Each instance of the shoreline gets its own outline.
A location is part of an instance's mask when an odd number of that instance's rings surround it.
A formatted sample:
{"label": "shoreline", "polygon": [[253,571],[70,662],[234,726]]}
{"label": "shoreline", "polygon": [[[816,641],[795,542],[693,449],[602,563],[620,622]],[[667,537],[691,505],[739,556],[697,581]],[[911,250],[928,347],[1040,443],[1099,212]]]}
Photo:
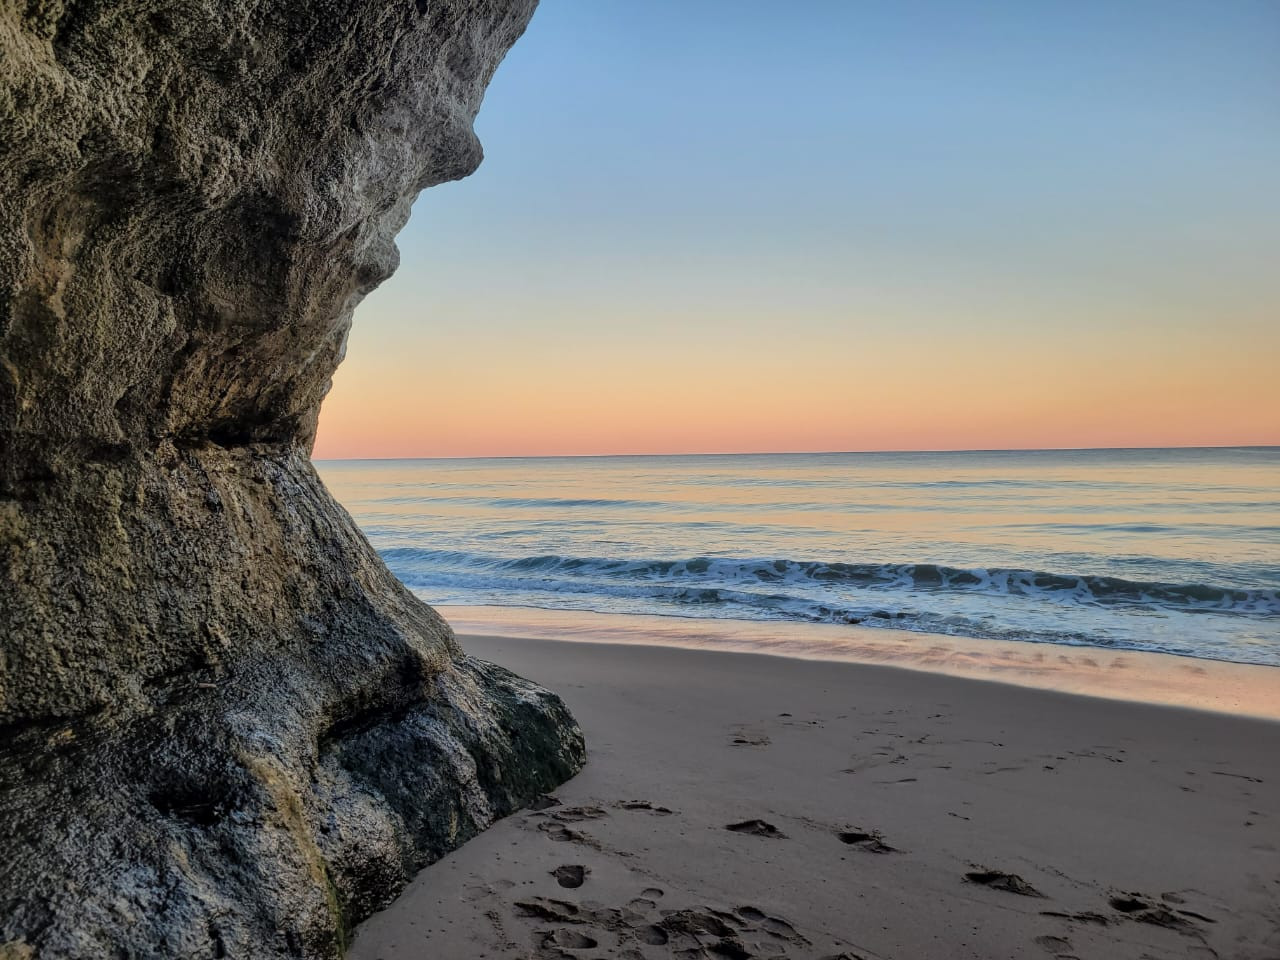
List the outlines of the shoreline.
{"label": "shoreline", "polygon": [[427,956],[506,958],[788,958],[885,960],[1017,957],[1225,957],[1264,960],[1280,953],[1280,724],[1255,718],[1081,695],[882,664],[859,664],[658,646],[463,635],[467,653],[498,662],[562,694],[588,738],[588,765],[540,808],[508,817],[419,874],[397,901],[356,929],[350,960],[405,960]]}
{"label": "shoreline", "polygon": [[1166,653],[1044,643],[973,638],[851,625],[742,620],[560,610],[526,607],[436,605],[459,635],[494,636],[755,654],[806,661],[884,666],[1125,702],[1178,707],[1280,722],[1280,667],[1195,658]]}

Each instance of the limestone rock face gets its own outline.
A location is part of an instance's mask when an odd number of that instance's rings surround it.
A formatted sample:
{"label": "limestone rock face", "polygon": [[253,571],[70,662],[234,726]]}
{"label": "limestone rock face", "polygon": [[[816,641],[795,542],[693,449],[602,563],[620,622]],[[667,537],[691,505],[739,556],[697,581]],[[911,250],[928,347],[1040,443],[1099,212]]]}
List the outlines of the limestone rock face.
{"label": "limestone rock face", "polygon": [[581,766],[582,735],[556,696],[462,653],[445,622],[398,583],[320,482],[307,460],[319,406],[342,354],[353,307],[398,264],[393,240],[421,188],[471,173],[482,155],[470,127],[488,79],[533,12],[531,0],[0,0],[0,837],[0,957],[337,957],[348,925],[389,900],[414,871]]}

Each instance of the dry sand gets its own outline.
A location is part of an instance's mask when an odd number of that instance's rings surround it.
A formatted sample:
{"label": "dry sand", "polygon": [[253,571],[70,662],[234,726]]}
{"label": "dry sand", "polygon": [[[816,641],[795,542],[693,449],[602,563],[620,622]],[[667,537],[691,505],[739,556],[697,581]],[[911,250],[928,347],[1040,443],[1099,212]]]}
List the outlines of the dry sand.
{"label": "dry sand", "polygon": [[[892,667],[695,650],[470,636],[464,646],[562,693],[584,727],[590,752],[589,766],[541,809],[513,815],[422,873],[395,903],[360,927],[349,956],[357,960],[508,958],[1004,958],[1280,958],[1280,722],[1076,695]],[[1264,704],[1271,692],[1280,710],[1280,670],[1250,668]]]}

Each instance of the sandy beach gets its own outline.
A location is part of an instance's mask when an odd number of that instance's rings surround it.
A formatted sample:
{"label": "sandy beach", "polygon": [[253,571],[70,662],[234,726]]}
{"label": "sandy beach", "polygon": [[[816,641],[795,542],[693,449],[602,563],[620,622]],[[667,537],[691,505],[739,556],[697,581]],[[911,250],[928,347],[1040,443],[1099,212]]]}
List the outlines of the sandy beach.
{"label": "sandy beach", "polygon": [[[590,748],[587,769],[538,805],[501,822],[421,873],[398,900],[358,928],[348,955],[355,960],[430,958],[965,958],[1276,958],[1280,949],[1280,722],[1252,717],[1094,697],[900,667],[649,646],[467,636],[464,647],[561,693],[578,718]],[[1252,688],[1252,704],[1280,703],[1280,670],[1220,665]],[[1219,664],[1200,663],[1199,683],[1211,689]]]}

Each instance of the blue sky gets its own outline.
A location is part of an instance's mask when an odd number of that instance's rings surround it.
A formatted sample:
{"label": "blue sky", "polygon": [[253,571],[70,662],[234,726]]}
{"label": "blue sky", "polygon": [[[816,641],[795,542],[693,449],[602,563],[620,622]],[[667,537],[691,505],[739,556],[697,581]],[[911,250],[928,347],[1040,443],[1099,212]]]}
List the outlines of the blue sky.
{"label": "blue sky", "polygon": [[[987,346],[992,370],[1088,362],[1091,378],[1119,386],[1127,375],[1179,394],[1198,383],[1200,418],[1181,443],[1280,440],[1263,369],[1232,358],[1225,346],[1280,357],[1280,4],[1272,2],[963,3],[544,0],[530,28],[499,70],[476,125],[487,156],[477,175],[424,193],[401,239],[402,271],[363,305],[321,429],[325,442],[385,406],[430,408],[445,396],[386,357],[451,356],[472,370],[464,385],[533,404],[510,412],[512,431],[549,437],[546,452],[594,452],[603,439],[586,426],[575,435],[568,401],[536,410],[539,366],[559,383],[572,374],[566,353],[618,410],[620,430],[644,413],[636,391],[682,389],[689,377],[716,383],[734,403],[752,376],[767,376],[771,340],[844,354],[855,364]],[[819,363],[832,393],[824,406],[832,449],[870,437],[839,377]],[[429,417],[398,449],[447,452],[453,427]],[[502,447],[501,403],[468,435]],[[1036,409],[1065,403],[1090,384],[1054,381]],[[903,437],[943,436],[955,425],[902,422]],[[1239,437],[1204,433],[1213,413],[1241,424]],[[781,378],[806,378],[802,350],[790,349]],[[751,444],[749,424],[724,421],[724,437]],[[1013,377],[1007,400],[1016,404],[1037,378]],[[1196,369],[1197,357],[1235,385],[1227,391]],[[632,448],[662,447],[661,436],[641,430]],[[1038,445],[1022,427],[1011,427],[1011,445]],[[716,446],[716,422],[707,420],[700,443]],[[1166,429],[1149,433],[1152,442],[1181,442]],[[904,389],[918,397],[923,384],[908,372]],[[663,371],[661,358],[677,348],[680,362]],[[496,356],[503,344],[523,365]],[[965,377],[948,386],[965,396]],[[1149,420],[1160,407],[1133,411]]]}

